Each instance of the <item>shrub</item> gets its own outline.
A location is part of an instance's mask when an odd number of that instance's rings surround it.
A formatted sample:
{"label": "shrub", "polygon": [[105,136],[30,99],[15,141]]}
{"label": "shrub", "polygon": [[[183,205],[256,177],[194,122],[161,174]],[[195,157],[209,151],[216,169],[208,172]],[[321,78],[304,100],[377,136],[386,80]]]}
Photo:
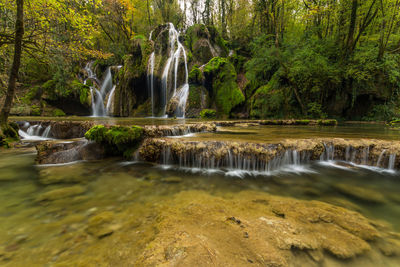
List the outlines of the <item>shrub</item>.
{"label": "shrub", "polygon": [[40,116],[41,114],[41,108],[39,106],[35,105],[31,106],[31,108],[30,115],[35,116]]}
{"label": "shrub", "polygon": [[63,110],[59,109],[55,109],[53,112],[53,116],[58,117],[66,116],[65,112]]}
{"label": "shrub", "polygon": [[216,118],[216,110],[208,109],[203,109],[200,113],[200,117],[203,119],[212,119]]}

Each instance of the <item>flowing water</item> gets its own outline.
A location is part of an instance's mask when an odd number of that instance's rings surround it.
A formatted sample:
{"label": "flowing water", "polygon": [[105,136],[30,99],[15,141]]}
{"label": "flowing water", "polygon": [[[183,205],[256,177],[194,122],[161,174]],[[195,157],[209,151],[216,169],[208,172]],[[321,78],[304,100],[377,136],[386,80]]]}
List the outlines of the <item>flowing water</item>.
{"label": "flowing water", "polygon": [[[92,102],[92,117],[105,117],[111,113],[112,102],[114,101],[114,96],[116,85],[113,85],[113,79],[111,69],[111,67],[108,67],[103,75],[104,79],[100,82],[92,68],[93,66],[93,62],[89,62],[85,67],[88,76],[84,83],[85,85],[88,79],[93,81],[93,86],[90,87],[91,98]],[[108,95],[107,103],[105,106],[105,101]],[[117,66],[118,69],[123,66]]]}
{"label": "flowing water", "polygon": [[[162,112],[161,117],[167,117],[167,108],[170,100],[175,100],[177,103],[174,113],[175,117],[183,118],[185,117],[186,105],[189,93],[188,74],[187,57],[185,49],[179,39],[179,33],[173,24],[169,23],[168,25],[169,29],[169,53],[168,58],[163,68],[161,79],[161,92],[160,90],[161,108]],[[148,87],[150,92],[152,107],[152,116],[155,117],[155,109],[154,102],[155,104],[154,80],[155,54],[154,51],[150,56],[148,64]],[[183,56],[185,78],[183,84],[179,86],[178,79],[178,73],[180,61]],[[151,41],[152,37],[152,33],[151,31],[149,38]]]}
{"label": "flowing water", "polygon": [[[329,161],[334,160],[331,148],[327,148],[322,161],[301,164],[301,158],[293,151],[287,151],[282,160],[286,166],[268,175],[254,175],[245,172],[234,176],[236,170],[224,171],[210,168],[206,171],[201,167],[169,165],[161,165],[139,162],[127,162],[117,158],[92,162],[80,162],[72,164],[38,166],[34,164],[35,148],[24,146],[17,149],[0,151],[0,266],[7,266],[92,266],[131,266],[151,241],[158,235],[160,215],[163,206],[181,192],[199,192],[229,200],[234,195],[247,190],[303,200],[317,200],[359,212],[369,219],[376,220],[398,232],[400,231],[400,175],[399,171],[387,172],[356,165],[340,167],[330,165]],[[399,140],[398,131],[380,126],[347,125],[334,128],[320,127],[289,127],[277,126],[220,128],[218,133],[200,133],[178,138],[193,140],[228,139],[237,141],[244,140],[277,140],[286,137],[308,138],[319,137],[378,138],[389,140]],[[113,216],[112,232],[100,239],[91,235],[92,218],[100,214]],[[398,266],[400,262],[394,259],[389,263],[383,261],[373,266]],[[359,266],[348,261],[331,266]],[[36,128],[28,131],[38,135],[46,130]],[[375,165],[380,166],[383,160],[379,158]],[[55,190],[57,194],[49,196],[49,192]],[[381,158],[388,156],[384,150]],[[133,121],[119,120],[128,124]],[[137,125],[142,120],[134,120]],[[347,155],[351,159],[351,150]]]}

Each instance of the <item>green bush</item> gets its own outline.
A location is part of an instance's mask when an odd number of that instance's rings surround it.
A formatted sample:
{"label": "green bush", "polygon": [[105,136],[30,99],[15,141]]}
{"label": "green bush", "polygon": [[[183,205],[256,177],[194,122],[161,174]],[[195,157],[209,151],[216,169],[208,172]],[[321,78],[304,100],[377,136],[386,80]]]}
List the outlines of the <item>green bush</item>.
{"label": "green bush", "polygon": [[58,117],[66,116],[65,112],[63,110],[59,109],[55,109],[53,112],[53,116]]}
{"label": "green bush", "polygon": [[200,113],[200,117],[203,119],[212,119],[216,118],[216,110],[208,109],[203,109]]}
{"label": "green bush", "polygon": [[40,106],[35,105],[31,106],[31,108],[30,115],[33,116],[40,116],[41,114],[41,110]]}
{"label": "green bush", "polygon": [[85,134],[85,138],[96,142],[104,146],[108,154],[122,156],[126,157],[130,157],[134,149],[138,146],[141,141],[143,137],[143,128],[136,126],[127,127],[129,126],[111,126],[109,129],[102,125],[96,125],[89,130]]}

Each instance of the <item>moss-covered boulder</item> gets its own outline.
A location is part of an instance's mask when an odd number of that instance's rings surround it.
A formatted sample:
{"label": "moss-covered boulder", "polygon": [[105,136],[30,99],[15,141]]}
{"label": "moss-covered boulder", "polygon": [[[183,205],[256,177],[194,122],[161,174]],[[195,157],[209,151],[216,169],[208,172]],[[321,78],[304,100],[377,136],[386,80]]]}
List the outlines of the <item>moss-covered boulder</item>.
{"label": "moss-covered boulder", "polygon": [[213,104],[217,110],[217,115],[220,117],[229,117],[230,114],[233,108],[243,103],[245,98],[237,83],[237,75],[234,66],[226,58],[214,57],[204,68],[205,84],[207,88],[210,92],[210,96]]}
{"label": "moss-covered boulder", "polygon": [[103,145],[105,147],[107,154],[114,155],[123,156],[127,157],[131,156],[134,149],[139,145],[142,140],[143,136],[143,128],[136,126],[127,127],[129,126],[112,126],[108,128],[102,125],[96,125],[86,132],[85,137],[87,139]]}
{"label": "moss-covered boulder", "polygon": [[228,54],[228,50],[226,46],[225,41],[220,35],[216,29],[212,26],[206,26],[203,24],[197,24],[188,28],[185,35],[185,45],[190,51],[192,55],[191,59],[194,64],[198,64],[202,65],[205,64],[214,57],[226,57]]}
{"label": "moss-covered boulder", "polygon": [[250,116],[253,118],[279,118],[283,117],[283,113],[284,101],[285,99],[282,90],[276,90],[272,89],[270,85],[265,85],[258,89],[250,100]]}

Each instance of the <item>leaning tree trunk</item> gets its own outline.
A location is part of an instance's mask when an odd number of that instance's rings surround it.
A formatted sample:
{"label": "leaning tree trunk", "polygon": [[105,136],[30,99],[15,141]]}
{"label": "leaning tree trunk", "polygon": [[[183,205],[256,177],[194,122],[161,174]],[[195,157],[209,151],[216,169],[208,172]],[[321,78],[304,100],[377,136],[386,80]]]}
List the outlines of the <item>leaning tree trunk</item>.
{"label": "leaning tree trunk", "polygon": [[0,113],[0,128],[2,128],[4,133],[8,127],[8,118],[12,104],[15,92],[16,82],[18,75],[20,65],[22,49],[22,40],[24,32],[23,11],[23,0],[16,0],[17,8],[16,27],[15,40],[14,47],[15,45],[14,53],[14,57],[10,75],[9,80],[8,86],[6,94],[6,98],[2,109]]}

